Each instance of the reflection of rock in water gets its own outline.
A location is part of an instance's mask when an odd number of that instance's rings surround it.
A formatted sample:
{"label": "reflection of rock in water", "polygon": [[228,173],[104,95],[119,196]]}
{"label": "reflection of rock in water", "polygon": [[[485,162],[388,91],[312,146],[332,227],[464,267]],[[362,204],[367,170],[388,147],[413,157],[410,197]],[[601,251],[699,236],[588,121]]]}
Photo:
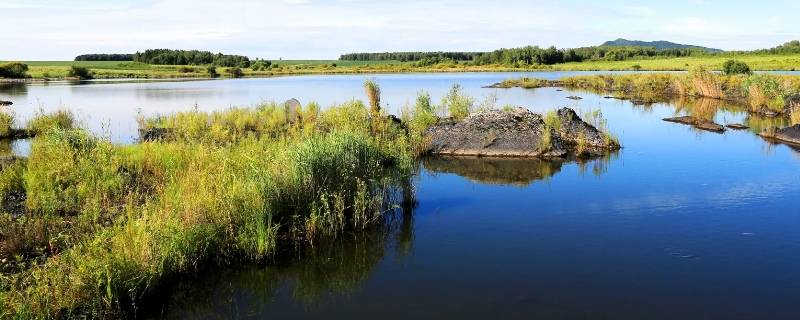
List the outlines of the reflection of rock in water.
{"label": "reflection of rock in water", "polygon": [[563,161],[557,160],[522,159],[518,158],[496,158],[441,156],[423,158],[422,163],[427,170],[437,173],[452,173],[480,183],[495,184],[509,184],[525,186],[539,180],[547,179],[560,171]]}

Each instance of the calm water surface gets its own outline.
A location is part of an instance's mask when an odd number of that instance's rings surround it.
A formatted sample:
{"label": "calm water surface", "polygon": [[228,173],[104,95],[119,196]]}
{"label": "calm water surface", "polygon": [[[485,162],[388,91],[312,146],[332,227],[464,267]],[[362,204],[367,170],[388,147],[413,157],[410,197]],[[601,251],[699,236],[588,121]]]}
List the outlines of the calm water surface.
{"label": "calm water surface", "polygon": [[[320,318],[611,319],[799,319],[800,307],[800,151],[788,146],[770,144],[749,131],[705,132],[660,120],[673,115],[693,114],[715,119],[719,123],[743,122],[759,128],[776,122],[757,119],[713,101],[686,101],[642,107],[588,93],[560,91],[552,88],[495,90],[480,87],[518,74],[443,74],[377,75],[387,103],[394,111],[424,88],[437,100],[454,82],[463,85],[471,95],[481,98],[496,91],[500,104],[514,103],[542,112],[566,105],[585,111],[600,109],[625,148],[611,157],[583,163],[476,159],[422,159],[414,181],[418,207],[398,214],[385,228],[344,236],[317,246],[298,257],[274,265],[215,270],[184,282],[164,301],[162,318],[268,318],[315,319]],[[131,141],[135,127],[132,120],[139,108],[146,114],[188,110],[196,103],[202,110],[292,98],[329,104],[362,97],[360,84],[367,76],[347,75],[189,82],[27,86],[0,90],[0,99],[11,95],[18,113],[31,114],[29,109],[68,106],[84,114],[91,129],[103,131],[102,118],[118,141]],[[565,74],[549,73],[535,76],[557,78]],[[567,100],[570,95],[583,96],[583,101]]]}

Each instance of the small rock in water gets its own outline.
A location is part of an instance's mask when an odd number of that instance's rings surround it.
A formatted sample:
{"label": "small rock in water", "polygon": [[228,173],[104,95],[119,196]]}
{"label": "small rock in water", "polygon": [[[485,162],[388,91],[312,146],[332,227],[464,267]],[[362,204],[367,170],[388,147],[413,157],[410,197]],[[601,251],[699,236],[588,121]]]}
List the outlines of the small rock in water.
{"label": "small rock in water", "polygon": [[0,100],[0,106],[8,106],[13,105],[13,102],[9,101]]}
{"label": "small rock in water", "polygon": [[576,100],[581,100],[584,98],[577,96],[568,96],[567,99]]}
{"label": "small rock in water", "polygon": [[717,133],[721,133],[725,132],[725,127],[722,126],[711,121],[699,119],[689,116],[683,116],[679,117],[667,118],[661,119],[664,121],[690,125],[698,129]]}
{"label": "small rock in water", "polygon": [[736,123],[732,123],[734,124],[727,124],[726,127],[737,130],[744,130],[750,128],[747,126],[742,124]]}

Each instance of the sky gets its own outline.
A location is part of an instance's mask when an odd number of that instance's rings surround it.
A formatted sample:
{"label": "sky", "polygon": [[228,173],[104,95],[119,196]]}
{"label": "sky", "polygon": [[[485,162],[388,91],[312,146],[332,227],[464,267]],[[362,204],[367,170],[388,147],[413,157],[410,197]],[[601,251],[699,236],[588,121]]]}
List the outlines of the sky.
{"label": "sky", "polygon": [[353,52],[418,51],[485,51],[529,45],[568,47],[590,46],[618,38],[641,40],[664,40],[730,50],[768,48],[800,37],[800,19],[795,17],[800,8],[800,0],[776,1],[771,0],[751,1],[676,0],[655,2],[614,0],[588,1],[532,1],[368,0],[138,0],[61,0],[0,0],[1,29],[0,34],[0,60],[71,60],[77,55],[87,53],[131,53],[150,48],[199,49],[266,59],[337,59],[340,54]]}

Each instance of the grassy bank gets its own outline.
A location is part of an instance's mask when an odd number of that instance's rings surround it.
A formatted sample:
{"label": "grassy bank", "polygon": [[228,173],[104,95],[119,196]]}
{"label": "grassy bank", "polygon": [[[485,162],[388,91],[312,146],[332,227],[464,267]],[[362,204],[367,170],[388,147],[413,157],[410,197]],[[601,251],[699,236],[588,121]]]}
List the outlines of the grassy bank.
{"label": "grassy bank", "polygon": [[[708,69],[721,70],[726,60],[735,59],[745,62],[754,70],[791,71],[800,67],[800,55],[762,55],[752,54],[736,55],[723,55],[671,58],[654,58],[619,61],[590,61],[549,65],[532,65],[517,67],[502,65],[477,65],[467,62],[447,62],[424,66],[417,65],[413,62],[385,61],[300,60],[283,60],[273,61],[273,66],[268,69],[243,68],[242,76],[249,77],[301,74],[373,73],[426,72],[474,72],[541,71],[666,71],[675,70],[686,71],[699,66],[703,66]],[[86,67],[93,72],[95,78],[103,79],[110,78],[205,78],[210,77],[206,66],[151,65],[137,62],[91,61],[31,61],[25,62],[29,67],[28,73],[32,79],[61,79],[68,78],[71,66]],[[230,77],[232,68],[217,67],[217,73],[223,77]]]}
{"label": "grassy bank", "polygon": [[586,90],[604,94],[612,94],[614,97],[633,100],[638,103],[649,103],[665,101],[677,97],[694,97],[727,100],[746,105],[751,112],[768,116],[783,115],[791,115],[795,96],[800,93],[800,76],[758,74],[746,75],[727,75],[711,72],[699,66],[686,73],[642,73],[615,75],[597,75],[566,77],[553,82],[530,78],[509,79],[496,85],[498,87],[514,87],[533,88],[545,86],[563,86],[568,88]]}
{"label": "grassy bank", "polygon": [[191,112],[141,119],[143,130],[159,128],[174,134],[132,145],[117,145],[79,129],[65,129],[54,125],[33,139],[30,158],[6,166],[0,175],[0,190],[4,210],[0,217],[0,314],[1,318],[55,318],[67,316],[121,316],[136,309],[136,304],[169,277],[191,271],[207,263],[224,264],[245,261],[269,261],[279,250],[324,240],[346,230],[363,229],[381,221],[384,213],[399,203],[397,188],[410,175],[412,154],[405,132],[390,122],[372,116],[363,103],[352,102],[320,112],[314,105],[288,112],[284,107],[270,104],[253,109],[233,109],[215,113]]}
{"label": "grassy bank", "polygon": [[138,304],[176,278],[207,266],[273,262],[279,253],[325,243],[343,232],[366,229],[385,222],[386,213],[414,201],[410,178],[413,160],[426,142],[421,133],[436,120],[435,110],[468,112],[476,110],[471,98],[463,96],[457,87],[439,108],[422,98],[404,114],[408,127],[391,120],[380,110],[380,89],[374,81],[365,83],[370,102],[353,101],[321,110],[315,102],[298,108],[270,103],[253,108],[236,108],[215,112],[195,111],[139,118],[142,142],[121,146],[74,126],[68,113],[40,115],[27,128],[37,132],[28,158],[3,163],[0,172],[0,318],[33,319],[72,317],[128,317],[140,310]]}

